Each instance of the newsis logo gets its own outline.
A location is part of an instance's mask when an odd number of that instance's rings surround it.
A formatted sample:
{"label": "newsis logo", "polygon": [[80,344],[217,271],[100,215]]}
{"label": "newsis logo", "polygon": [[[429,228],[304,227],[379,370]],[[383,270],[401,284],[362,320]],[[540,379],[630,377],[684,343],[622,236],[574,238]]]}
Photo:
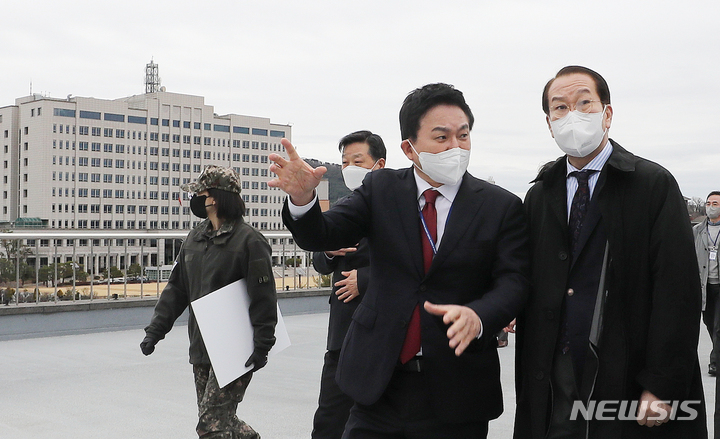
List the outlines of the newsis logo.
{"label": "newsis logo", "polygon": [[[643,404],[638,414],[638,401],[616,400],[611,400],[591,401],[586,405],[581,401],[576,400],[573,404],[570,420],[577,420],[579,417],[587,421],[592,420],[606,421],[617,420],[635,420],[639,417],[644,417],[647,408],[647,404]],[[700,407],[701,400],[689,400],[685,401],[654,401],[650,403],[650,409],[659,415],[647,417],[650,421],[664,419],[669,415],[663,404],[667,405],[671,407],[670,416],[670,420],[693,420],[697,418],[699,412],[691,406]]]}

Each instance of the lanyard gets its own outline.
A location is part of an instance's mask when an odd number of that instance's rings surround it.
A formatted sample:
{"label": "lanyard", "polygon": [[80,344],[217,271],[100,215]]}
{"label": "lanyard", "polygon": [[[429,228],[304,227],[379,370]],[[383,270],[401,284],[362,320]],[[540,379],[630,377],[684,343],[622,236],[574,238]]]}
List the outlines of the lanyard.
{"label": "lanyard", "polygon": [[419,208],[419,214],[424,231],[433,251],[433,255],[437,254],[436,244],[432,238],[421,210]]}
{"label": "lanyard", "polygon": [[[422,214],[422,208],[421,210],[418,204],[418,210],[421,222],[423,226],[423,229],[430,244],[434,255],[438,254],[437,253],[436,243],[432,238],[430,233],[423,215]],[[446,219],[446,224],[449,220],[453,206],[451,205],[448,215]]]}
{"label": "lanyard", "polygon": [[[720,236],[720,230],[713,240],[712,241],[714,247],[717,247],[718,239]],[[711,235],[709,229],[709,223],[706,223],[706,227],[709,240],[711,237]]]}

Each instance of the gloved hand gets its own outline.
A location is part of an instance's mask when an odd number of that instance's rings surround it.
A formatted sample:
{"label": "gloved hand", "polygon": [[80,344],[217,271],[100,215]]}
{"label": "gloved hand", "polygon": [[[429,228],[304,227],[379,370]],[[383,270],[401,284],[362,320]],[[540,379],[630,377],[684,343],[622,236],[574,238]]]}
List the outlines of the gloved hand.
{"label": "gloved hand", "polygon": [[140,346],[142,353],[147,356],[153,353],[158,340],[153,337],[149,335],[146,335],[146,336],[141,343]]}
{"label": "gloved hand", "polygon": [[246,362],[245,367],[249,367],[253,365],[251,372],[255,372],[263,367],[267,364],[267,354],[255,350]]}

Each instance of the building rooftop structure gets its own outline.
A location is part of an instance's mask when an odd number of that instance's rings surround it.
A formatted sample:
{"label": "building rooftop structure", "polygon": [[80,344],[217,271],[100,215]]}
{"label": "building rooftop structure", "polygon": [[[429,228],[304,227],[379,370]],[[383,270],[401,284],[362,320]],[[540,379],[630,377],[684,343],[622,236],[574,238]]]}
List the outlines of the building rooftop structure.
{"label": "building rooftop structure", "polygon": [[[17,439],[44,438],[107,439],[160,437],[193,438],[197,414],[191,366],[188,362],[188,341],[186,328],[178,324],[147,358],[142,355],[138,346],[144,335],[141,328],[117,331],[0,342],[0,349],[3,353],[3,366],[0,381],[3,391],[3,412],[0,418],[0,437]],[[327,328],[328,312],[317,310],[309,314],[296,314],[286,311],[281,302],[292,346],[271,358],[267,366],[254,375],[244,400],[238,407],[238,416],[256,429],[264,439],[290,439],[310,437],[313,415],[317,405]],[[510,346],[499,350],[505,410],[501,417],[489,423],[489,437],[496,439],[512,439],[515,403],[514,374],[515,337],[510,336]],[[715,378],[704,374],[702,378],[709,415],[708,428],[712,438],[712,414],[715,398]],[[707,359],[711,348],[709,337],[702,330],[699,349],[701,363]],[[146,308],[149,319],[152,308]]]}

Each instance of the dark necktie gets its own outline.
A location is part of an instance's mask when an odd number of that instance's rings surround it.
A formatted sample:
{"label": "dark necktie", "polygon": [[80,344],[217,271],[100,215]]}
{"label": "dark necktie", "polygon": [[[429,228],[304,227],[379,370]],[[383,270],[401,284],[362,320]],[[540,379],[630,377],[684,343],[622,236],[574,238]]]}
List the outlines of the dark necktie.
{"label": "dark necktie", "polygon": [[[424,271],[428,272],[434,256],[434,252],[428,236],[428,233],[432,239],[433,243],[437,243],[437,213],[435,207],[435,201],[439,192],[428,188],[423,194],[425,198],[425,204],[422,210],[422,214],[424,221],[424,225],[420,230],[423,253]],[[414,309],[409,323],[405,341],[403,345],[400,357],[401,364],[405,364],[419,352],[421,347],[421,336],[420,313],[419,304]],[[428,229],[426,234],[425,226]]]}
{"label": "dark necktie", "polygon": [[573,254],[575,254],[577,242],[580,234],[583,220],[587,212],[590,199],[590,192],[588,182],[590,177],[597,170],[586,170],[584,171],[575,171],[570,173],[570,175],[576,177],[578,183],[578,187],[572,200],[569,221],[569,228],[571,235],[571,247]]}

